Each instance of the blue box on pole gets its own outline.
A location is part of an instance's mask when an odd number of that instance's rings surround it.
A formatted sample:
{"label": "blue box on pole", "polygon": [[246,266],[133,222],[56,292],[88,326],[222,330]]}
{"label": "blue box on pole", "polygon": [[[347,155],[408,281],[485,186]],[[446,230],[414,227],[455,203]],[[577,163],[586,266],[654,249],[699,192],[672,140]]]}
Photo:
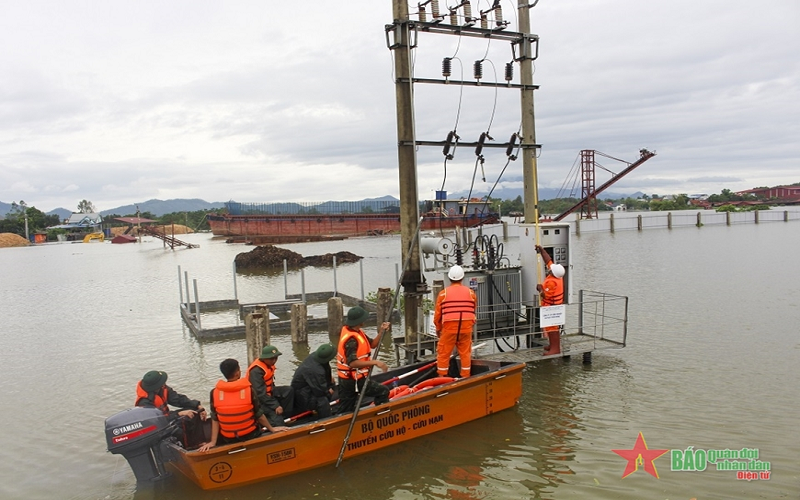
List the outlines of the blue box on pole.
{"label": "blue box on pole", "polygon": [[442,191],[439,190],[435,191],[435,200],[438,201],[442,201],[447,199],[447,191]]}

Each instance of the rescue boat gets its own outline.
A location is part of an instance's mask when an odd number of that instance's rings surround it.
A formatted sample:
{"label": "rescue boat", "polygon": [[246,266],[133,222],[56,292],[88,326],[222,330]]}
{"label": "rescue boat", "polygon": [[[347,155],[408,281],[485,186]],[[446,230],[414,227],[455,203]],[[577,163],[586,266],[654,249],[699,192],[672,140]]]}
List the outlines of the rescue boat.
{"label": "rescue boat", "polygon": [[[125,456],[140,483],[157,481],[175,472],[183,474],[204,490],[226,489],[288,475],[323,466],[334,466],[342,450],[344,459],[367,453],[450,428],[516,406],[521,395],[524,363],[472,359],[472,376],[459,379],[438,379],[380,406],[365,406],[360,409],[350,435],[346,438],[353,414],[349,413],[318,420],[301,420],[288,431],[265,435],[249,441],[215,447],[207,452],[186,450],[173,436],[173,427],[159,410],[150,408],[132,408],[106,419],[106,435],[109,452]],[[425,362],[400,367],[372,376],[373,380],[401,385],[403,375],[418,370],[425,374]]]}

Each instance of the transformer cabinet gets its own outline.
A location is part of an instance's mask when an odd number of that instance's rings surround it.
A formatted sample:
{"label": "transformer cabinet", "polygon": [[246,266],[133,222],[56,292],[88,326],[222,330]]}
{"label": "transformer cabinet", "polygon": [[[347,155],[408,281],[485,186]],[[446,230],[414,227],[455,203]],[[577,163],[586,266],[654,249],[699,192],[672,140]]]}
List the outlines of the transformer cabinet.
{"label": "transformer cabinet", "polygon": [[[564,304],[572,303],[572,266],[570,240],[570,223],[553,222],[538,224],[540,235],[538,242],[550,255],[555,263],[563,265],[566,271],[564,278]],[[522,267],[522,286],[523,300],[532,302],[538,306],[538,295],[536,285],[544,279],[546,271],[543,260],[539,258],[535,250],[536,240],[536,224],[519,224],[520,234],[519,238],[520,250],[520,260]]]}

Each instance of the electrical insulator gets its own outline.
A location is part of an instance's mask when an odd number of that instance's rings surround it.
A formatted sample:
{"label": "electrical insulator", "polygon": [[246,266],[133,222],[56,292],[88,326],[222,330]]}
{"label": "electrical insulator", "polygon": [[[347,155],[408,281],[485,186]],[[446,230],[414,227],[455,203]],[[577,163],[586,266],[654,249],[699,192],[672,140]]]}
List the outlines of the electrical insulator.
{"label": "electrical insulator", "polygon": [[513,80],[513,63],[509,62],[505,64],[505,80],[509,82]]}
{"label": "electrical insulator", "polygon": [[[519,137],[520,139],[520,137],[517,133],[513,133],[510,138],[508,147],[507,147],[506,151],[506,155],[511,158],[514,150],[516,146],[516,142]],[[514,160],[517,157],[513,157]]]}
{"label": "electrical insulator", "polygon": [[451,76],[451,63],[452,59],[449,57],[445,57],[442,62],[442,73],[443,77],[448,78]]}
{"label": "electrical insulator", "polygon": [[481,28],[484,29],[488,29],[488,21],[487,17],[485,13],[481,13],[481,20],[480,18],[481,24]]}
{"label": "electrical insulator", "polygon": [[423,5],[419,5],[419,9],[418,13],[420,22],[426,22],[426,11],[424,6]]}
{"label": "electrical insulator", "polygon": [[458,24],[458,18],[457,14],[455,10],[451,10],[450,13],[450,24],[455,26],[456,25]]}
{"label": "electrical insulator", "polygon": [[495,21],[497,26],[499,27],[503,26],[503,19],[502,8],[498,5],[495,9]]}
{"label": "electrical insulator", "polygon": [[476,60],[474,64],[474,78],[479,81],[482,77],[482,60]]}
{"label": "electrical insulator", "polygon": [[440,16],[439,4],[438,0],[431,0],[431,4],[432,16],[434,20],[439,18]]}
{"label": "electrical insulator", "polygon": [[463,256],[462,249],[457,244],[455,247],[455,252],[456,264],[460,266],[464,265],[463,264]]}
{"label": "electrical insulator", "polygon": [[472,19],[472,14],[471,5],[469,1],[468,0],[464,2],[464,9],[465,23],[469,23]]}

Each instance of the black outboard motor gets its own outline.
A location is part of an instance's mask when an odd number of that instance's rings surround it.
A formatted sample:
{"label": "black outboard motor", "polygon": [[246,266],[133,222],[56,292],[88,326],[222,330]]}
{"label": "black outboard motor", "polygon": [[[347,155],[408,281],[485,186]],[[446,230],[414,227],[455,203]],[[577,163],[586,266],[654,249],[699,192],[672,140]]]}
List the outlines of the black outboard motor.
{"label": "black outboard motor", "polygon": [[137,482],[153,482],[170,476],[164,469],[159,447],[159,443],[179,430],[176,426],[170,425],[168,418],[159,409],[151,408],[136,407],[124,411],[105,419],[105,431],[108,449],[113,454],[122,454],[127,460],[135,475]]}

